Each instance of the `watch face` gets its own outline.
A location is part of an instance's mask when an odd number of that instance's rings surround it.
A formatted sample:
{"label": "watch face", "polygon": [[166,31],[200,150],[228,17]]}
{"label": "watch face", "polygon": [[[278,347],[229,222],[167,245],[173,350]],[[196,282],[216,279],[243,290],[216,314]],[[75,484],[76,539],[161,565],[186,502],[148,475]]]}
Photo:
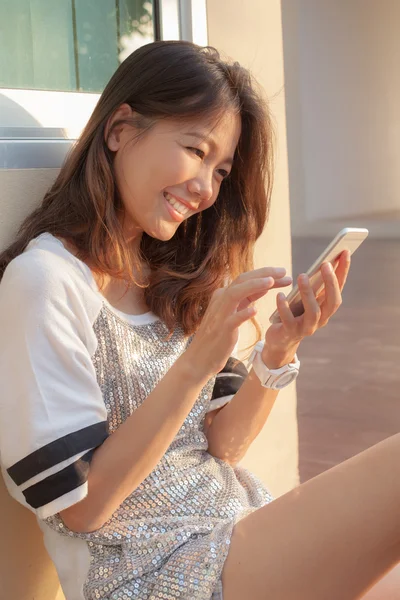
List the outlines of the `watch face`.
{"label": "watch face", "polygon": [[297,376],[297,372],[289,371],[280,376],[278,381],[277,381],[275,385],[279,388],[281,388],[285,387],[291,383]]}

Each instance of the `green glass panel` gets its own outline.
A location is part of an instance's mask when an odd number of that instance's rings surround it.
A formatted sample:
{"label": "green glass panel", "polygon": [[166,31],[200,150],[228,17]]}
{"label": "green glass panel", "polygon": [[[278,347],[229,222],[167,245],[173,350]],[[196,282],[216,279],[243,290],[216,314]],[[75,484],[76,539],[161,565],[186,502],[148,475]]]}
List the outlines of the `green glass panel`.
{"label": "green glass panel", "polygon": [[34,86],[33,75],[33,64],[31,48],[32,48],[32,35],[30,13],[29,6],[31,1],[27,0],[20,0],[18,8],[12,0],[3,0],[0,4],[0,85],[3,87],[23,87],[30,88]]}
{"label": "green glass panel", "polygon": [[119,25],[121,38],[123,36],[130,35],[135,29],[134,25],[134,21],[137,21],[138,25],[143,12],[143,2],[140,0],[119,0],[119,13],[120,21]]}
{"label": "green glass panel", "polygon": [[79,89],[87,91],[100,91],[118,66],[118,52],[116,6],[115,0],[75,0],[77,49],[79,81]]}
{"label": "green glass panel", "polygon": [[69,90],[75,89],[75,66],[73,56],[72,16],[70,0],[0,0],[0,87]]}
{"label": "green glass panel", "polygon": [[140,0],[119,0],[119,17],[120,39],[120,50],[123,58],[138,47],[146,43],[154,41],[153,12],[153,6],[152,2]]}
{"label": "green glass panel", "polygon": [[76,74],[73,50],[74,45],[73,37],[71,0],[31,0],[30,4],[32,35],[32,47],[34,78],[34,89],[72,90],[76,89]]}
{"label": "green glass panel", "polygon": [[125,58],[138,47],[154,40],[153,23],[153,1],[139,0],[0,0],[0,87],[73,91],[101,92],[111,75]]}

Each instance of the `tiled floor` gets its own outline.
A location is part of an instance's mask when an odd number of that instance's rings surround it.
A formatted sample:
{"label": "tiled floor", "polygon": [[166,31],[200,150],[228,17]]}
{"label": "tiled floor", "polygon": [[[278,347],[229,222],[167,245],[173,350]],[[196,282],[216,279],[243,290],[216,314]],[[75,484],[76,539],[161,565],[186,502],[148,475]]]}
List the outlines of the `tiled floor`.
{"label": "tiled floor", "polygon": [[[313,338],[304,341],[301,350],[302,372],[298,382],[298,416],[300,451],[300,477],[302,482],[393,434],[400,430],[400,241],[367,240],[353,257],[352,269],[345,289],[343,305],[327,327],[317,333]],[[293,243],[294,274],[306,269],[326,244],[326,240],[315,240],[295,239]]]}
{"label": "tiled floor", "polygon": [[[400,241],[367,240],[354,256],[350,276],[345,290],[343,305],[328,326],[303,343],[300,353],[302,372],[297,384],[299,441],[299,466],[301,483],[400,430]],[[329,240],[315,240],[293,239],[294,274],[306,270]],[[364,598],[368,600],[400,600],[400,565],[374,587]]]}

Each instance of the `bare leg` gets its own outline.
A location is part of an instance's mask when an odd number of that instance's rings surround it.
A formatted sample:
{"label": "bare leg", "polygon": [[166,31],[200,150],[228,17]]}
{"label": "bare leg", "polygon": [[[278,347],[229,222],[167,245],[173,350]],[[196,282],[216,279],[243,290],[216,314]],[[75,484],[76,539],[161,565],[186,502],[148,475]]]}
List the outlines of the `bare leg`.
{"label": "bare leg", "polygon": [[374,586],[365,596],[362,596],[362,600],[400,600],[400,567],[397,566]]}
{"label": "bare leg", "polygon": [[308,482],[243,519],[235,526],[229,551],[222,575],[224,600],[265,600],[357,600],[400,560],[400,435],[396,435]]}

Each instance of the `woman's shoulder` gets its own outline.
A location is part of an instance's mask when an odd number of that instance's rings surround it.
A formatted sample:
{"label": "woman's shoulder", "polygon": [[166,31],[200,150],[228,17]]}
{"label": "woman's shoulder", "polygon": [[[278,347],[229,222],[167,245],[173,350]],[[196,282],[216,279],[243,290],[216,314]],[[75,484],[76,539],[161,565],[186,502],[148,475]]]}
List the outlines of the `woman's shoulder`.
{"label": "woman's shoulder", "polygon": [[12,260],[5,270],[0,286],[0,301],[7,299],[21,303],[25,300],[29,302],[31,306],[64,302],[72,306],[82,305],[93,317],[100,310],[101,302],[94,280],[89,268],[64,247],[63,243],[52,235],[45,233],[32,240],[23,253]]}
{"label": "woman's shoulder", "polygon": [[27,283],[36,283],[38,285],[47,282],[52,282],[62,284],[83,283],[93,288],[92,279],[89,268],[80,261],[69,251],[65,247],[59,239],[48,233],[44,233],[31,241],[23,252],[10,262],[5,272],[4,276],[22,278],[23,275],[26,279]]}

